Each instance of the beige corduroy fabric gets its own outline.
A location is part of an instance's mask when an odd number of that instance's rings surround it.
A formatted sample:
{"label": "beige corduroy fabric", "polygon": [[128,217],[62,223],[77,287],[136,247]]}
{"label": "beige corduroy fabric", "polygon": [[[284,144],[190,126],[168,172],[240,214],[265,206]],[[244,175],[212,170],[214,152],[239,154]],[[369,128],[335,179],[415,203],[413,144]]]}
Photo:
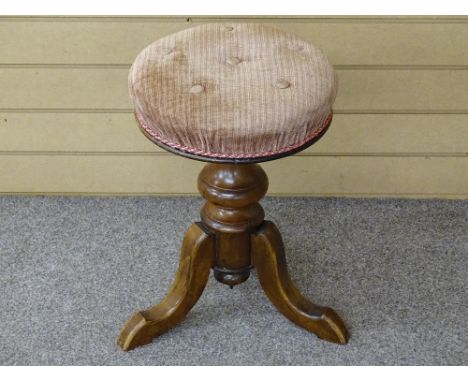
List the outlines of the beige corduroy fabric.
{"label": "beige corduroy fabric", "polygon": [[252,24],[225,24],[213,23],[190,28],[163,38],[146,47],[136,58],[129,73],[129,88],[138,122],[152,140],[181,151],[213,158],[257,158],[291,151],[314,139],[330,122],[332,105],[336,96],[337,86],[336,75],[330,63],[321,51],[313,45],[291,34],[262,25]]}

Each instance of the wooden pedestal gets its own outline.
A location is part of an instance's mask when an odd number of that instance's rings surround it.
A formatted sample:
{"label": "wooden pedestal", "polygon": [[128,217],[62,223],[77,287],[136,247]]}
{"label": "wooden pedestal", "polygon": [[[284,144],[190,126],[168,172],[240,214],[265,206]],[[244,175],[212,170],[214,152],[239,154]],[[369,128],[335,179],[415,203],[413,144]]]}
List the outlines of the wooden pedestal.
{"label": "wooden pedestal", "polygon": [[206,201],[201,211],[201,222],[195,223],[188,229],[183,241],[179,266],[174,282],[166,297],[157,305],[147,310],[137,312],[125,324],[118,341],[123,350],[129,350],[148,343],[181,321],[201,296],[208,279],[211,267],[217,280],[232,287],[248,279],[251,269],[255,267],[262,287],[270,300],[282,314],[296,324],[316,334],[319,338],[344,345],[349,338],[342,319],[330,308],[315,305],[302,296],[292,282],[288,273],[282,238],[276,226],[271,222],[264,220],[264,210],[258,202],[267,193],[268,179],[262,168],[256,164],[207,164],[201,172],[198,179],[198,189]]}

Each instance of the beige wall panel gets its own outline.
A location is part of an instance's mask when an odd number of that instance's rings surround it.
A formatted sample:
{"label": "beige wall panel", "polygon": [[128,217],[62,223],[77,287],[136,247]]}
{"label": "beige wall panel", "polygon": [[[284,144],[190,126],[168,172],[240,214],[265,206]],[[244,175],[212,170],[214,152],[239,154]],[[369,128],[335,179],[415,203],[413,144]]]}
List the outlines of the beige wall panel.
{"label": "beige wall panel", "polygon": [[127,87],[127,69],[116,69],[112,68],[100,69],[76,69],[36,68],[21,69],[11,68],[0,68],[0,108],[90,108],[94,109],[105,108],[111,109],[116,108],[131,108]]}
{"label": "beige wall panel", "polygon": [[[270,177],[272,194],[287,195],[443,197],[452,198],[468,198],[468,23],[468,17],[346,17],[244,18],[235,20],[266,23],[297,34],[321,47],[337,67],[340,81],[333,126],[320,142],[298,155],[265,164]],[[195,24],[220,21],[211,17],[132,17],[104,18],[50,17],[0,17],[0,193],[173,194],[196,193],[195,178],[203,164],[166,153],[149,142],[139,131],[133,118],[127,87],[128,67],[138,52],[152,41]]]}
{"label": "beige wall panel", "polygon": [[[315,43],[325,51],[335,65],[466,65],[468,60],[468,51],[465,44],[468,39],[468,18],[446,19],[428,18],[415,20],[396,18],[381,18],[367,19],[334,17],[329,19],[325,18],[265,19],[245,18],[235,19],[235,21],[265,23],[294,33]],[[195,24],[220,21],[233,22],[232,18],[208,18],[192,17],[192,24],[182,17],[168,18],[155,17],[142,19],[117,19],[109,18],[79,21],[65,18],[47,19],[34,18],[30,22],[23,18],[14,21],[10,18],[0,18],[0,36],[8,36],[0,46],[0,63],[45,64],[130,64],[140,50],[154,40]]]}
{"label": "beige wall panel", "polygon": [[[271,194],[343,195],[396,195],[415,195],[426,196],[449,195],[468,196],[468,161],[464,158],[394,158],[376,157],[371,159],[359,157],[302,157],[296,156],[263,164],[269,175],[271,183],[270,190]],[[151,193],[170,194],[196,193],[196,177],[203,163],[179,157],[167,156],[158,157],[146,156],[101,156],[97,155],[79,156],[42,156],[21,156],[0,156],[0,181],[3,193],[14,192],[41,193]]]}
{"label": "beige wall panel", "polygon": [[[412,23],[401,19],[394,23],[386,23],[378,19],[363,21],[334,18],[333,21],[299,19],[293,20],[270,19],[266,20],[252,20],[252,22],[262,22],[292,32],[305,39],[313,42],[323,50],[335,65],[446,65],[453,64],[466,65],[468,58],[468,50],[465,45],[468,38],[468,17],[465,23]],[[194,23],[198,24],[216,21],[209,18],[194,19]]]}
{"label": "beige wall panel", "polygon": [[343,70],[338,72],[339,76],[339,87],[337,99],[333,107],[338,110],[426,110],[461,110],[468,111],[468,70],[461,70],[457,71],[443,70]]}
{"label": "beige wall panel", "polygon": [[[389,110],[439,110],[454,111],[461,110],[468,111],[468,70],[339,70],[339,91],[335,106],[336,111]],[[127,69],[89,69],[15,68],[0,68],[0,108],[12,109],[16,108],[115,109],[127,109],[131,107],[127,89]]]}
{"label": "beige wall panel", "polygon": [[0,18],[0,36],[10,36],[3,40],[0,46],[0,63],[51,64],[97,64],[101,63],[116,64],[129,64],[140,50],[153,41],[166,35],[171,34],[188,27],[186,18],[177,17],[175,18],[154,18],[153,22],[137,21],[112,21],[112,18],[100,19],[93,21],[77,21],[73,19],[62,18],[28,21],[10,21],[9,17],[5,21]]}
{"label": "beige wall panel", "polygon": [[[334,116],[332,126],[321,140],[299,155],[363,154],[367,155],[378,154],[400,155],[411,154],[466,155],[468,151],[468,114],[454,115],[449,114],[431,115],[418,114],[408,115],[397,115],[377,114],[369,115],[339,114]],[[164,151],[144,137],[140,131],[131,113],[0,113],[0,152],[30,151],[79,152],[137,152],[154,153]]]}

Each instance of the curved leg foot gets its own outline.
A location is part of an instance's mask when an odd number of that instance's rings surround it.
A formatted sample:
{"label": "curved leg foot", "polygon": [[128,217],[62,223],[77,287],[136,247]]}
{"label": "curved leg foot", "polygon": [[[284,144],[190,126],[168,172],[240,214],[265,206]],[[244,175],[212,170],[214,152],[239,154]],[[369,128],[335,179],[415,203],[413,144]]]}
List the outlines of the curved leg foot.
{"label": "curved leg foot", "polygon": [[348,340],[348,334],[343,322],[336,312],[330,308],[315,305],[302,296],[292,282],[288,273],[282,238],[276,226],[271,222],[265,221],[258,231],[252,235],[252,261],[257,270],[258,277],[261,285],[270,300],[283,315],[296,324],[316,334],[319,338],[336,343],[345,344]]}
{"label": "curved leg foot", "polygon": [[200,297],[207,283],[210,271],[214,261],[214,237],[203,230],[200,225],[194,223],[185,234],[182,246],[179,266],[174,283],[165,298],[157,305],[149,309],[135,313],[125,324],[118,339],[118,344],[126,351],[151,342],[155,338],[177,324],[184,318]]}

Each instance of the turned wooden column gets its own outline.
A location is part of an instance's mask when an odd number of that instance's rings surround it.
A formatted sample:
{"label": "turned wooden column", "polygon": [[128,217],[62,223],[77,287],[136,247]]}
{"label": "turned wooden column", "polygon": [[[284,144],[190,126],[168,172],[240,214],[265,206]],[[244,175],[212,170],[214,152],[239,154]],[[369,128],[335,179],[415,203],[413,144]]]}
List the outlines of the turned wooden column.
{"label": "turned wooden column", "polygon": [[207,201],[201,210],[201,221],[215,236],[215,256],[214,277],[219,281],[232,287],[248,279],[252,265],[250,250],[251,243],[250,236],[264,221],[264,210],[258,202],[266,193],[268,188],[268,179],[262,168],[255,164],[207,164],[201,172],[198,178],[198,190]]}

